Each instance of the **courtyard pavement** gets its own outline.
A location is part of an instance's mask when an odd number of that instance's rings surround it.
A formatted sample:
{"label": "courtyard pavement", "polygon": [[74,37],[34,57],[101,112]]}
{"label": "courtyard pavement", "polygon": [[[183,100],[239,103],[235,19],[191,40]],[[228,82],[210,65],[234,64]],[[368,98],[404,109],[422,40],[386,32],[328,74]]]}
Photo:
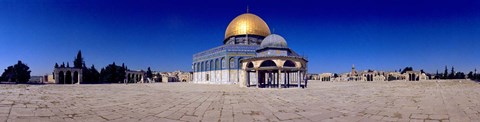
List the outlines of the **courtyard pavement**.
{"label": "courtyard pavement", "polygon": [[131,84],[59,85],[18,85],[6,84],[0,85],[0,121],[33,121],[37,122],[46,121],[89,121],[93,122],[110,121],[129,122],[134,121],[161,122],[176,121],[229,122],[272,121],[343,121],[347,122],[402,121],[428,122],[441,121],[461,122],[480,121],[480,84],[470,81],[431,81],[409,82],[402,81],[386,82],[328,82],[310,81],[307,89],[294,88],[282,89],[271,89],[241,88],[236,85],[213,85],[182,83]]}

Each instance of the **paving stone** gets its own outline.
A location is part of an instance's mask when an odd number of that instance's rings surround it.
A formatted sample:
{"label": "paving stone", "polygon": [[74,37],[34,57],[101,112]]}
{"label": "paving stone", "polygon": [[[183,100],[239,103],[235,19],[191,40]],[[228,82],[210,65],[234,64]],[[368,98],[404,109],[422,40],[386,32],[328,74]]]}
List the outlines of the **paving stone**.
{"label": "paving stone", "polygon": [[181,116],[183,117],[179,119],[183,121],[194,122],[198,122],[202,119],[199,117],[194,116],[190,116],[186,115],[188,116]]}
{"label": "paving stone", "polygon": [[291,113],[289,113],[277,112],[273,114],[279,119],[283,121],[283,120],[287,120],[292,119],[300,118],[302,117],[297,114]]}
{"label": "paving stone", "polygon": [[335,117],[341,116],[344,114],[339,112],[333,111],[330,112],[321,114],[320,114],[311,118],[310,119],[314,121],[319,121],[329,119],[331,119]]}
{"label": "paving stone", "polygon": [[422,114],[413,114],[409,117],[412,119],[427,119],[428,117],[428,115]]}
{"label": "paving stone", "polygon": [[429,119],[438,120],[445,120],[449,118],[449,116],[447,115],[429,115]]}
{"label": "paving stone", "polygon": [[411,119],[410,122],[424,122],[424,120],[422,119]]}
{"label": "paving stone", "polygon": [[35,109],[33,108],[12,108],[11,113],[9,113],[13,116],[33,116],[35,115],[34,112]]}

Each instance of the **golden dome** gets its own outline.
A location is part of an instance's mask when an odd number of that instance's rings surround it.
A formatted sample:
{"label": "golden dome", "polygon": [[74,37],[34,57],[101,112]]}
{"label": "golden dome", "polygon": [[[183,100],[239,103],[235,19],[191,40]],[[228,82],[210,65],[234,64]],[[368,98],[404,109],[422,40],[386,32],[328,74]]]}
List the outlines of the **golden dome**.
{"label": "golden dome", "polygon": [[249,35],[266,36],[270,35],[270,31],[268,26],[263,19],[262,19],[256,15],[250,13],[246,13],[241,15],[240,15],[233,19],[229,24],[226,30],[225,35],[225,39],[226,39],[232,36],[240,35],[244,35],[248,34]]}

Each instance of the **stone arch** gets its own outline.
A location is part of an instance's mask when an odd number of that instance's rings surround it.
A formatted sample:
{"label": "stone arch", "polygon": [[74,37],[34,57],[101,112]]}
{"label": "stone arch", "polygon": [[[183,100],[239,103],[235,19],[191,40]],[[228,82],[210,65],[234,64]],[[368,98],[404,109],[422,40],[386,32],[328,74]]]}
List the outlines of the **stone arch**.
{"label": "stone arch", "polygon": [[136,79],[134,74],[130,74],[131,76],[131,81],[130,82],[134,83]]}
{"label": "stone arch", "polygon": [[274,61],[270,60],[267,60],[263,61],[260,65],[260,67],[270,67],[274,66],[277,67],[277,65]]}
{"label": "stone arch", "polygon": [[203,71],[204,71],[204,62],[201,62],[200,67],[200,72]]}
{"label": "stone arch", "polygon": [[136,74],[137,78],[136,82],[137,80],[137,82],[140,81],[140,75],[138,74]]}
{"label": "stone arch", "polygon": [[248,62],[246,67],[249,68],[254,68],[254,66],[253,62]]}
{"label": "stone arch", "polygon": [[127,73],[127,82],[130,82],[131,80],[131,74],[129,73]]}
{"label": "stone arch", "polygon": [[70,84],[72,83],[72,75],[71,71],[68,70],[67,72],[66,70],[65,83]]}
{"label": "stone arch", "polygon": [[65,84],[65,72],[64,71],[60,71],[58,75],[60,85],[61,84]]}
{"label": "stone arch", "polygon": [[283,65],[283,67],[296,67],[296,65],[293,61],[289,60],[286,60]]}
{"label": "stone arch", "polygon": [[73,76],[73,83],[78,83],[79,81],[79,75],[78,71],[74,71]]}

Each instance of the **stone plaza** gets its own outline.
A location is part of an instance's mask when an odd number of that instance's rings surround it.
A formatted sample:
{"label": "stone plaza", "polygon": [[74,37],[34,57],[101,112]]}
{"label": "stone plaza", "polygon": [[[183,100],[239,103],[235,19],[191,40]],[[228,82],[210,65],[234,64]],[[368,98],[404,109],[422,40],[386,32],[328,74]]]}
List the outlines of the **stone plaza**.
{"label": "stone plaza", "polygon": [[198,121],[207,122],[220,121],[224,122],[253,121],[341,121],[350,122],[361,121],[365,122],[384,121],[407,121],[431,122],[438,121],[467,122],[480,120],[480,87],[478,83],[466,80],[460,80],[438,81],[430,80],[411,82],[406,81],[390,82],[331,82],[309,81],[308,88],[270,89],[237,87],[239,85],[225,85],[184,83],[124,84],[86,84],[80,85],[76,84],[54,85],[0,85],[0,121],[89,121],[93,122],[110,121]]}

